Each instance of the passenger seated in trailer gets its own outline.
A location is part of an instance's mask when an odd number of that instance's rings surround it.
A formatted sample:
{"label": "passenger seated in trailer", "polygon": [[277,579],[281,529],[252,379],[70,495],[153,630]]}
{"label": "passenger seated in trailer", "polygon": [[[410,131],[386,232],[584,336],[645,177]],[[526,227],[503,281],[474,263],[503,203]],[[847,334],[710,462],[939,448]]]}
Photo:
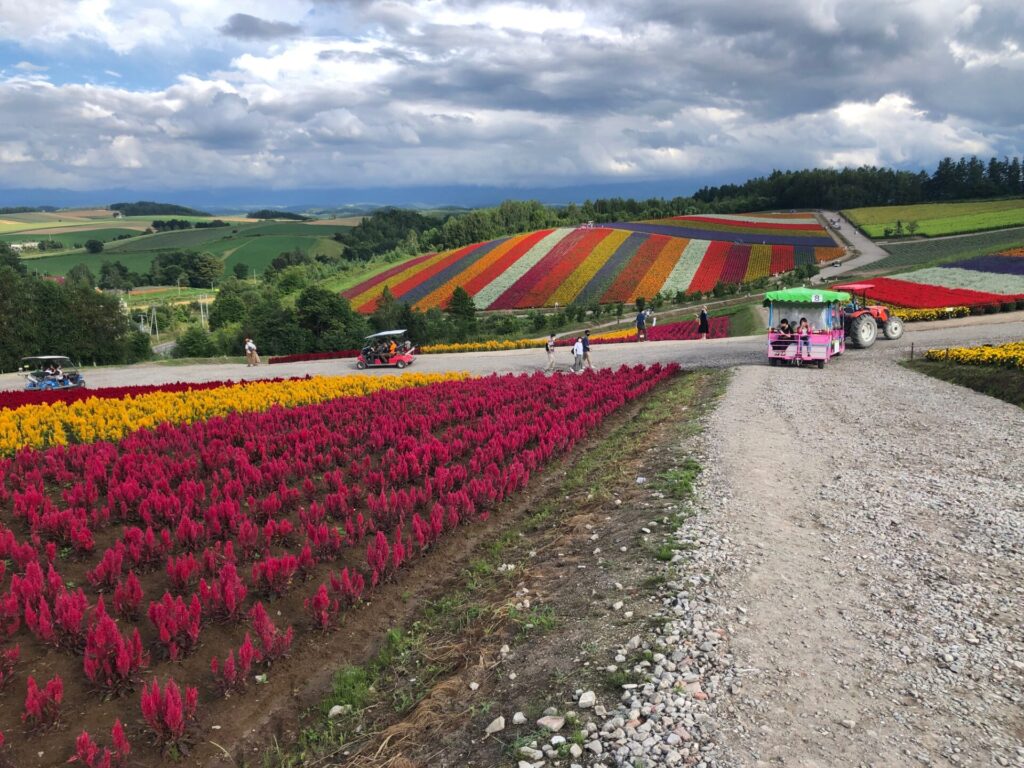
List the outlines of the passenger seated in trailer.
{"label": "passenger seated in trailer", "polygon": [[777,337],[772,343],[773,350],[780,351],[785,351],[789,344],[793,338],[793,330],[790,326],[788,319],[784,318],[780,322],[779,327],[776,331]]}
{"label": "passenger seated in trailer", "polygon": [[806,317],[802,317],[799,322],[796,332],[798,339],[798,354],[801,354],[805,346],[808,357],[811,353],[811,347],[810,336],[812,330]]}

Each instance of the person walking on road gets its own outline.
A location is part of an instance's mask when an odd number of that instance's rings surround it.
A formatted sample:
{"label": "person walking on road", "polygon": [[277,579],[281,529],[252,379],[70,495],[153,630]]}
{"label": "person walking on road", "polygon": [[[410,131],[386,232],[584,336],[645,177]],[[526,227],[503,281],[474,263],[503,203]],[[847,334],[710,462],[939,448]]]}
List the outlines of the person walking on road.
{"label": "person walking on road", "polygon": [[247,363],[247,367],[251,367],[259,365],[260,360],[258,355],[257,348],[254,342],[251,338],[246,338],[244,347]]}
{"label": "person walking on road", "polygon": [[582,367],[593,371],[593,367],[590,354],[591,346],[589,329],[584,331],[584,335],[582,339],[583,351],[583,362]]}
{"label": "person walking on road", "polygon": [[547,357],[547,365],[544,372],[551,372],[555,370],[555,334],[551,333],[548,339],[545,346]]}
{"label": "person walking on road", "polygon": [[698,332],[700,335],[701,340],[706,340],[709,329],[709,317],[706,305],[703,305],[698,316],[699,323]]}
{"label": "person walking on road", "polygon": [[635,321],[637,332],[637,341],[646,341],[646,312],[642,308],[638,313]]}
{"label": "person walking on road", "polygon": [[572,368],[573,372],[578,374],[582,373],[584,354],[584,349],[582,337],[580,337],[575,340],[572,350],[574,361]]}

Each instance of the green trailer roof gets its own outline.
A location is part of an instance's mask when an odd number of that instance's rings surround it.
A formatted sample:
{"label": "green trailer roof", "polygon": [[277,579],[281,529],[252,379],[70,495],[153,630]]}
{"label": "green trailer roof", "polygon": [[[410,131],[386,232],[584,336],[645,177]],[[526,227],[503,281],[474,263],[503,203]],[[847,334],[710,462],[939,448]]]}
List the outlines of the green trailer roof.
{"label": "green trailer roof", "polygon": [[767,306],[772,303],[801,304],[822,304],[835,302],[844,303],[850,300],[850,294],[845,292],[802,287],[766,292],[763,305]]}

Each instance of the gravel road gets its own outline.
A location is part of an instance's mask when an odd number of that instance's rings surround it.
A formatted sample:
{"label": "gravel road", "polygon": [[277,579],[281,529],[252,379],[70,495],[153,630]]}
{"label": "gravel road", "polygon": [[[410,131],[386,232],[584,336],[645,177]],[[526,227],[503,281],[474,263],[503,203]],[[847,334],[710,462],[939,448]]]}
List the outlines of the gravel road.
{"label": "gravel road", "polygon": [[706,473],[701,487],[699,524],[706,551],[697,564],[710,571],[710,626],[723,628],[729,642],[708,650],[717,732],[705,764],[752,766],[1024,765],[1024,489],[1020,448],[1024,440],[1024,411],[997,400],[906,370],[883,358],[864,358],[852,378],[839,364],[820,371],[740,367],[706,431]]}
{"label": "gravel road", "polygon": [[[352,359],[322,361],[246,367],[244,363],[162,364],[147,363],[130,366],[108,366],[84,371],[90,388],[117,386],[222,380],[245,380],[312,375],[337,375],[358,373]],[[623,364],[678,362],[685,367],[726,367],[765,363],[765,336],[751,336],[702,341],[676,341],[599,345],[593,347],[594,365],[617,367]],[[1024,338],[1024,311],[908,325],[904,337],[897,342],[879,341],[870,349],[851,351],[834,363],[841,368],[847,368],[857,362],[879,358],[901,358],[909,356],[912,343],[918,352],[931,346],[1000,342]],[[543,349],[513,351],[422,355],[409,370],[413,372],[466,371],[475,374],[535,372],[547,363]],[[23,388],[23,379],[16,374],[2,374],[0,378],[0,391]],[[572,362],[568,348],[558,348],[558,366],[567,370]],[[401,372],[394,369],[364,371],[364,375],[394,375]]]}
{"label": "gravel road", "polygon": [[821,218],[826,226],[829,221],[837,219],[841,222],[841,234],[858,253],[857,257],[845,261],[837,267],[828,266],[822,267],[818,275],[811,282],[820,283],[836,279],[847,273],[887,258],[890,254],[869,238],[864,235],[847,219],[838,212],[830,211],[821,211]]}

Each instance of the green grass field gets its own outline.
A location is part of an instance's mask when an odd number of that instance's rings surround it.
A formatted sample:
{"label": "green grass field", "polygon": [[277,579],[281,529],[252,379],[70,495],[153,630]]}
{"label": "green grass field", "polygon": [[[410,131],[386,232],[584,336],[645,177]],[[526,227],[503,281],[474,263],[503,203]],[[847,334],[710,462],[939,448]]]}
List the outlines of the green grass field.
{"label": "green grass field", "polygon": [[935,203],[900,206],[869,207],[846,210],[842,213],[872,238],[884,237],[885,228],[895,228],[896,222],[901,221],[905,228],[908,222],[915,222],[919,225],[915,235],[931,237],[977,232],[1024,225],[1024,198],[958,203]]}
{"label": "green grass field", "polygon": [[[11,243],[24,242],[37,242],[41,240],[52,240],[60,242],[67,248],[71,249],[77,245],[81,247],[87,240],[96,239],[106,243],[121,235],[138,236],[142,234],[135,230],[120,228],[99,228],[94,230],[50,234],[32,234],[24,233],[4,235],[0,236],[0,240]],[[26,254],[30,258],[37,254]]]}
{"label": "green grass field", "polygon": [[112,253],[136,253],[145,251],[174,250],[207,250],[206,246],[210,243],[232,237],[232,227],[179,230],[146,235],[111,244],[106,250]]}
{"label": "green grass field", "polygon": [[1024,246],[1024,227],[1013,229],[934,240],[922,240],[886,244],[885,249],[892,255],[858,272],[843,276],[844,280],[853,279],[858,274],[871,274],[876,275],[938,265],[962,259],[991,254],[1010,248]]}
{"label": "green grass field", "polygon": [[107,252],[96,254],[90,254],[82,250],[47,256],[41,256],[26,260],[26,266],[32,271],[52,275],[65,275],[77,264],[85,264],[90,268],[94,275],[98,277],[102,263],[106,261],[118,261],[131,271],[141,272],[147,272],[154,256],[152,252],[122,254],[114,254]]}

